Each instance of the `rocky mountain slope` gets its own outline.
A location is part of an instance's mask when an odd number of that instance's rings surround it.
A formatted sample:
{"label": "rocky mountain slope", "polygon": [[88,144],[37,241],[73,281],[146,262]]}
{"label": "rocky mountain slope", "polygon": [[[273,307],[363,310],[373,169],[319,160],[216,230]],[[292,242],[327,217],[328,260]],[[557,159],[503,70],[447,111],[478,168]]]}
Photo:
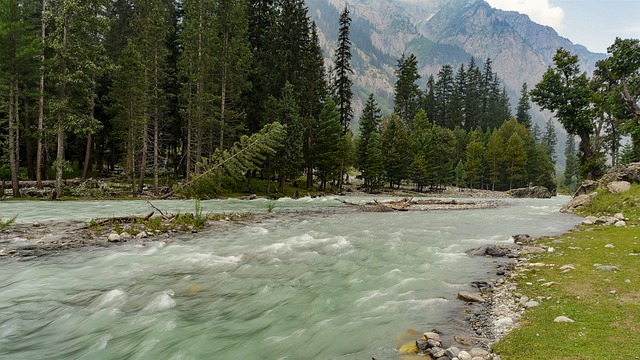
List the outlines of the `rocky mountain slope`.
{"label": "rocky mountain slope", "polygon": [[[558,47],[563,47],[578,55],[583,61],[582,68],[588,71],[593,69],[597,60],[602,59],[606,55],[589,52],[586,48],[558,35],[552,28],[534,23],[526,15],[494,9],[483,0],[346,0],[351,13],[352,21],[351,32],[356,103],[356,109],[361,108],[362,102],[370,92],[374,92],[385,110],[391,110],[395,80],[394,71],[397,60],[402,53],[414,53],[418,58],[423,82],[431,75],[435,75],[442,65],[450,64],[457,68],[462,63],[467,64],[472,56],[480,67],[488,57],[493,61],[493,70],[499,74],[512,98],[514,105],[517,100],[522,83],[527,82],[531,87],[537,83],[548,66],[552,64],[552,57]],[[321,39],[327,58],[328,66],[336,42],[339,14],[345,5],[345,0],[306,0],[310,15],[316,21],[321,33]]]}

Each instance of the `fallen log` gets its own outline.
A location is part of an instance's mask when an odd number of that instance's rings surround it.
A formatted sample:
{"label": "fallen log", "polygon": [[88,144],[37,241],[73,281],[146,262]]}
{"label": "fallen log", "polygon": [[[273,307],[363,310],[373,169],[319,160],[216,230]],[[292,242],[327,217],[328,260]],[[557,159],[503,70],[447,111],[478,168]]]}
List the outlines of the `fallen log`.
{"label": "fallen log", "polygon": [[155,212],[153,211],[144,216],[128,216],[118,217],[102,218],[94,220],[95,224],[102,226],[108,223],[129,223],[139,221],[147,221],[152,217]]}

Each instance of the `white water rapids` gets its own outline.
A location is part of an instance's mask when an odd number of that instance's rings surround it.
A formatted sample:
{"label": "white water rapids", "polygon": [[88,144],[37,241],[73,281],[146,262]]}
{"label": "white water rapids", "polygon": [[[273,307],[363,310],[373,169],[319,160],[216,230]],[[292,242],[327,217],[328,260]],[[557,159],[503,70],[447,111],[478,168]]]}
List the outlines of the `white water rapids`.
{"label": "white water rapids", "polygon": [[[0,260],[0,359],[371,359],[397,359],[398,335],[411,328],[421,331],[450,328],[451,312],[457,308],[456,292],[469,289],[470,281],[488,279],[495,271],[492,259],[468,257],[464,251],[487,243],[506,242],[512,234],[527,233],[533,236],[561,233],[573,227],[580,218],[557,213],[568,197],[559,197],[548,200],[507,200],[509,206],[480,210],[367,213],[341,210],[345,206],[332,199],[277,200],[274,210],[282,216],[230,230],[180,235],[165,241],[115,246],[102,249],[85,249],[28,261]],[[81,219],[148,213],[151,207],[144,201],[76,201],[68,202],[0,202],[0,217],[4,219],[17,215],[20,222]],[[268,200],[238,201],[202,201],[204,212],[266,212]],[[153,204],[167,212],[194,211],[193,201],[160,201]],[[307,211],[322,209],[316,215]]]}

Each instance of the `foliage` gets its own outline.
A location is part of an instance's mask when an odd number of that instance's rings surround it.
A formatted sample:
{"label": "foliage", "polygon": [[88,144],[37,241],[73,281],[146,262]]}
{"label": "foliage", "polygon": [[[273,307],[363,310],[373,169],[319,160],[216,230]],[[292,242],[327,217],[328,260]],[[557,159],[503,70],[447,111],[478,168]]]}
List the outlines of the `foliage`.
{"label": "foliage", "polygon": [[351,41],[349,37],[351,20],[349,10],[346,4],[340,16],[339,25],[338,46],[335,52],[335,61],[334,72],[335,76],[334,89],[334,94],[339,110],[341,124],[343,125],[344,132],[346,132],[353,115],[352,100],[353,96],[352,85],[352,81],[349,76],[353,74],[351,66]]}
{"label": "foliage", "polygon": [[16,219],[17,219],[17,215],[7,220],[4,220],[0,218],[0,230],[6,229],[14,223],[15,223]]}
{"label": "foliage", "polygon": [[225,175],[237,180],[243,177],[247,171],[254,170],[260,168],[268,157],[273,155],[281,145],[286,133],[286,128],[279,123],[275,122],[265,126],[260,132],[254,134],[250,137],[244,136],[228,150],[216,152],[210,159],[203,159],[202,165],[204,170],[203,174],[182,185],[181,188],[183,195],[189,197],[202,198],[215,196],[219,190],[213,183],[221,176]]}
{"label": "foliage", "polygon": [[418,67],[417,59],[415,55],[411,54],[405,58],[403,53],[398,62],[396,72],[396,79],[394,98],[394,111],[405,123],[410,131],[413,127],[412,122],[418,111],[420,103],[421,92],[417,83],[420,78],[417,67]]}

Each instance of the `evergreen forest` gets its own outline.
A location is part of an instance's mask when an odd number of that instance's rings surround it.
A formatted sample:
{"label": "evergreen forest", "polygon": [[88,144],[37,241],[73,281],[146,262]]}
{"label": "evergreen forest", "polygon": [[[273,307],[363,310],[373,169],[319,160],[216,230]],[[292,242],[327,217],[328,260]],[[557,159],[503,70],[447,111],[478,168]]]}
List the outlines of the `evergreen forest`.
{"label": "evergreen forest", "polygon": [[640,52],[637,40],[617,40],[611,49],[612,57],[600,63],[591,80],[579,69],[577,57],[561,49],[542,81],[531,89],[524,83],[515,112],[490,58],[479,64],[472,57],[467,64],[444,65],[436,74],[428,75],[422,89],[416,56],[404,53],[397,61],[393,113],[383,115],[374,95],[369,96],[361,115],[354,110],[352,84],[351,19],[348,7],[341,9],[332,54],[323,54],[318,31],[303,0],[0,0],[0,178],[20,197],[20,183],[54,183],[53,198],[63,196],[65,179],[116,178],[128,184],[132,197],[148,192],[160,197],[180,192],[185,196],[207,198],[233,193],[252,193],[265,182],[267,193],[287,194],[289,190],[342,192],[345,182],[361,181],[363,190],[374,192],[401,186],[419,191],[437,191],[447,186],[499,190],[536,185],[556,189],[556,130],[551,119],[543,128],[531,121],[531,102],[551,112],[570,135],[566,147],[566,171],[560,182],[570,187],[604,172],[607,155],[614,163],[636,161],[640,159],[640,112],[638,108]]}

